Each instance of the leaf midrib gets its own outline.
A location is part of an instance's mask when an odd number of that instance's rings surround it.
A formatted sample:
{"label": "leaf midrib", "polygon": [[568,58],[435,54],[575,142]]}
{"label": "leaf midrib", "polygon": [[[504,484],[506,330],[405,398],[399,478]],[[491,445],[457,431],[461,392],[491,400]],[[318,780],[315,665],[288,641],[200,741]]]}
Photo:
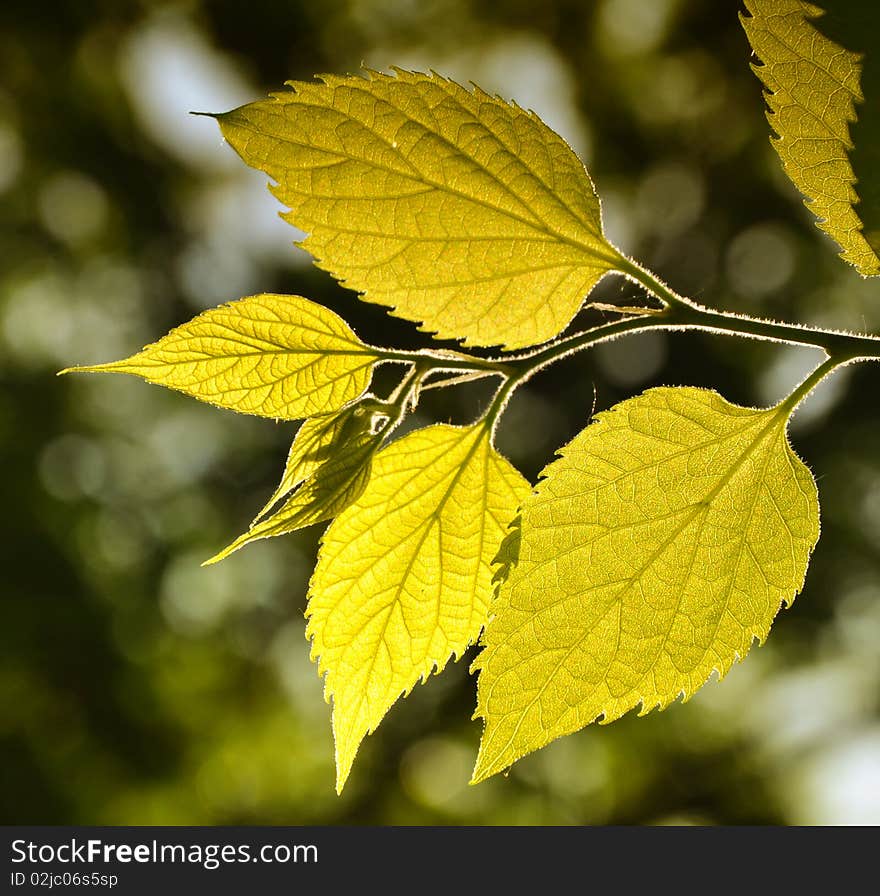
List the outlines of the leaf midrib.
{"label": "leaf midrib", "polygon": [[[401,606],[402,602],[400,598],[418,554],[421,548],[435,524],[439,525],[442,512],[463,472],[483,440],[488,437],[488,430],[484,425],[476,437],[456,470],[452,473],[451,480],[437,506],[422,524],[423,530],[418,539],[418,543],[411,553],[404,572],[387,605],[377,612],[372,618],[383,612],[387,613],[376,645],[384,643],[388,626],[395,607]],[[354,714],[359,714],[366,698],[366,693],[362,690],[358,697]],[[372,674],[379,650],[373,652],[366,676],[368,681]],[[424,663],[428,658],[426,654],[421,658],[422,672],[424,672]],[[418,532],[418,527],[412,533]],[[442,582],[442,568],[440,578]],[[358,631],[353,637],[357,637]]]}

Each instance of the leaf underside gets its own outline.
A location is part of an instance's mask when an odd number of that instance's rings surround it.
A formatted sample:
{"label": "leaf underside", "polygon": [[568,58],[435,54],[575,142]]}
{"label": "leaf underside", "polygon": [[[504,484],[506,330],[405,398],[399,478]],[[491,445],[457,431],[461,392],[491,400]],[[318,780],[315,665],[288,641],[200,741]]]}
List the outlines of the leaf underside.
{"label": "leaf underside", "polygon": [[487,428],[481,424],[465,428],[437,425],[413,432],[376,454],[368,487],[326,530],[309,591],[307,636],[312,640],[312,655],[325,677],[325,695],[332,699],[338,791],[343,787],[362,739],[375,729],[395,701],[474,643],[487,617],[492,591],[492,560],[529,484],[491,445]]}
{"label": "leaf underside", "polygon": [[252,526],[268,515],[276,504],[298,486],[312,477],[321,466],[366,436],[386,431],[383,421],[387,423],[387,414],[383,403],[378,402],[374,396],[368,395],[334,415],[315,417],[304,421],[296,433],[290,448],[281,479],[275,491],[252,522]]}
{"label": "leaf underside", "polygon": [[880,59],[868,51],[880,36],[880,5],[874,0],[823,0],[821,7],[798,0],[745,0],[749,15],[741,18],[752,48],[762,64],[752,67],[764,85],[770,123],[777,136],[772,141],[790,179],[803,194],[819,225],[841,246],[841,257],[866,276],[880,275]]}
{"label": "leaf underside", "polygon": [[818,501],[812,475],[791,450],[786,435],[788,409],[753,410],[732,405],[713,392],[690,388],[657,388],[615,406],[580,433],[545,470],[537,489],[522,503],[519,544],[500,558],[508,568],[484,636],[485,648],[473,665],[479,672],[477,713],[486,723],[473,780],[478,781],[509,767],[515,760],[600,718],[608,723],[640,704],[642,714],[694,693],[715,670],[722,677],[748,651],[755,638],[763,641],[781,604],[789,605],[803,584],[809,557],[819,535]]}
{"label": "leaf underside", "polygon": [[424,330],[471,345],[519,348],[551,340],[565,328],[597,281],[620,262],[620,255],[603,237],[599,201],[584,166],[566,143],[533,114],[476,89],[470,91],[441,77],[396,70],[396,76],[368,72],[369,78],[325,76],[317,83],[289,82],[292,89],[217,117],[223,134],[246,163],[269,174],[276,182],[271,191],[291,210],[283,217],[311,235],[302,244],[321,266],[369,301],[390,307],[393,314],[422,324]]}
{"label": "leaf underside", "polygon": [[234,301],[202,313],[128,359],[63,371],[114,372],[136,375],[152,383],[175,389],[214,405],[244,413],[280,419],[294,419],[333,412],[362,394],[369,384],[373,365],[378,359],[375,351],[362,344],[342,318],[324,307],[299,296],[263,294]]}
{"label": "leaf underside", "polygon": [[260,539],[287,534],[302,528],[332,519],[361,496],[369,480],[373,457],[382,442],[383,435],[367,433],[349,441],[343,449],[318,466],[306,480],[302,482],[278,510],[254,522],[249,530],[204,564],[208,565],[220,561],[244,546]]}

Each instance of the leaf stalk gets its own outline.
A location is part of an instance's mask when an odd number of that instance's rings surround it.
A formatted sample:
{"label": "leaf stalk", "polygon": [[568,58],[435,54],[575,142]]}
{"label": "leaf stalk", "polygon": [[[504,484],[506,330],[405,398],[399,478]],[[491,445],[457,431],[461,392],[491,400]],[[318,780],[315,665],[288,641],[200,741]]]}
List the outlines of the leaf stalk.
{"label": "leaf stalk", "polygon": [[[622,255],[619,267],[624,275],[638,283],[663,304],[659,309],[618,308],[623,317],[570,335],[528,352],[486,359],[459,352],[425,349],[413,352],[376,349],[384,361],[411,363],[425,375],[442,371],[469,372],[477,376],[498,375],[503,380],[482,418],[493,431],[513,392],[542,369],[572,354],[630,333],[656,329],[671,331],[700,331],[821,349],[827,359],[793,391],[786,401],[791,403],[791,412],[831,371],[849,363],[880,360],[880,336],[794,324],[711,309],[673,291],[651,272]],[[443,383],[453,385],[472,380],[474,376],[463,375],[451,378]]]}

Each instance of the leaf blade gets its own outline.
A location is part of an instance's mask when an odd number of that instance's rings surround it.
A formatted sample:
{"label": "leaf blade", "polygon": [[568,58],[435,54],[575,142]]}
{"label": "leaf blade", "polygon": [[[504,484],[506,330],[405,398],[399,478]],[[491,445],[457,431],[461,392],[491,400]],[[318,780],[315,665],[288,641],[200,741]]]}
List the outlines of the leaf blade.
{"label": "leaf blade", "polygon": [[368,72],[370,78],[325,76],[323,83],[288,82],[293,90],[217,117],[223,134],[246,163],[266,172],[277,182],[272,191],[291,211],[284,217],[310,234],[303,244],[323,267],[366,299],[393,309],[391,313],[420,323],[439,336],[464,340],[467,345],[523,347],[552,339],[564,329],[596,282],[619,263],[620,255],[602,235],[599,201],[585,168],[565,142],[533,115],[475,89],[473,93],[441,77],[395,70],[394,76]]}
{"label": "leaf blade", "polygon": [[368,395],[334,415],[310,418],[304,421],[296,433],[289,450],[282,476],[275,491],[252,521],[252,526],[268,515],[277,502],[309,479],[337,452],[343,450],[351,442],[369,433],[387,435],[387,428],[379,425],[383,416],[387,425],[387,405]]}
{"label": "leaf blade", "polygon": [[219,562],[246,545],[262,539],[288,534],[305,527],[330,520],[359,498],[365,489],[370,477],[373,456],[381,444],[384,433],[363,435],[348,442],[341,451],[318,465],[276,512],[255,520],[247,531],[222,550],[201,565],[206,566]]}
{"label": "leaf blade", "polygon": [[746,654],[754,638],[764,639],[781,604],[789,605],[803,583],[810,553],[819,535],[818,506],[813,476],[789,448],[786,436],[787,407],[758,411],[733,406],[712,392],[661,387],[624,402],[600,416],[564,448],[522,507],[520,547],[503,583],[474,668],[480,670],[477,713],[486,723],[473,781],[498,773],[522,756],[599,718],[608,723],[641,703],[641,713],[693,694],[715,669],[721,675]]}
{"label": "leaf blade", "polygon": [[376,727],[396,700],[473,643],[486,619],[491,592],[491,561],[521,497],[529,490],[526,481],[491,446],[487,429],[481,424],[465,428],[438,425],[415,431],[376,455],[373,475],[363,496],[332,523],[325,534],[309,593],[307,636],[312,640],[312,654],[325,678],[325,695],[332,700],[338,791],[342,790],[361,740]]}
{"label": "leaf blade", "polygon": [[328,309],[299,296],[261,294],[209,309],[129,358],[104,364],[69,368],[66,372],[118,372],[134,375],[226,409],[278,419],[291,419],[332,412],[361,395],[369,384],[372,368],[379,357],[375,351],[362,343],[344,321]]}

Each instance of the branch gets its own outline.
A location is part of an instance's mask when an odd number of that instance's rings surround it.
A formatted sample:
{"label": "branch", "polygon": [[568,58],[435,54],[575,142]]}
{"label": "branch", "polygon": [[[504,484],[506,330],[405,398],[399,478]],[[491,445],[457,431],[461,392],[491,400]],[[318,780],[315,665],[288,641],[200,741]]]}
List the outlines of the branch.
{"label": "branch", "polygon": [[674,292],[651,272],[628,259],[622,258],[621,268],[624,275],[641,285],[660,301],[664,307],[657,309],[617,308],[624,317],[568,336],[526,353],[483,359],[460,352],[424,349],[412,352],[375,349],[384,361],[412,363],[426,375],[443,371],[468,371],[466,375],[454,377],[435,383],[432,387],[462,383],[482,376],[497,375],[504,378],[483,416],[486,425],[494,429],[512,393],[540,370],[574,353],[630,333],[654,329],[673,331],[702,331],[822,349],[828,359],[791,394],[792,410],[833,369],[852,362],[880,360],[880,337],[769,320],[710,309]]}

